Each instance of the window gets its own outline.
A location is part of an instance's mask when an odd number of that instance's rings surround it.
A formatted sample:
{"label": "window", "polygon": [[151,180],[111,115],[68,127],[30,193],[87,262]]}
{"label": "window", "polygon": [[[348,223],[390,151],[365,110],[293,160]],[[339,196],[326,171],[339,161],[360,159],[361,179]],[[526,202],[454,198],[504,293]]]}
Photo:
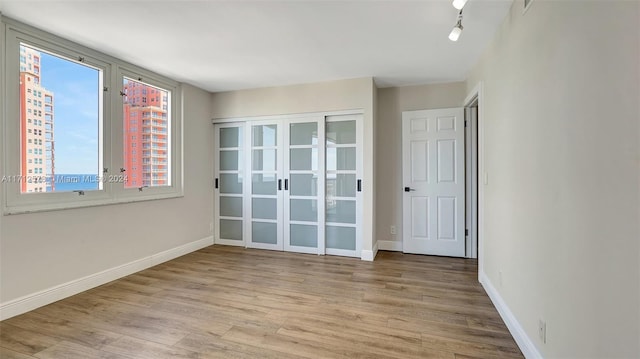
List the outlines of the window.
{"label": "window", "polygon": [[[153,168],[146,166],[138,168],[131,165],[139,155],[133,150],[127,153],[127,148],[136,147],[136,136],[131,136],[131,140],[125,141],[124,159],[129,176],[125,183],[125,188],[134,188],[133,178],[142,177],[153,177],[145,186],[151,187],[160,187],[171,186],[171,166],[170,135],[169,130],[172,126],[169,105],[171,97],[171,90],[124,76],[122,87],[128,91],[140,88],[143,94],[160,92],[167,101],[167,110],[160,110],[157,105],[147,104],[147,98],[143,96],[139,102],[135,99],[127,99],[123,104],[123,128],[129,128],[131,133],[137,122],[135,113],[141,112],[143,118],[153,118],[153,120],[142,120],[142,132],[152,134],[154,136],[143,135],[140,142],[143,149],[153,149],[153,151],[142,151],[141,156],[143,162],[166,163],[165,165]],[[162,115],[167,116],[162,120],[158,120]]]}
{"label": "window", "polygon": [[[168,198],[182,195],[181,131],[179,86],[176,82],[106,55],[32,28],[10,19],[2,18],[6,39],[2,62],[7,70],[1,86],[17,89],[0,98],[0,108],[6,109],[6,115],[0,118],[7,160],[2,162],[3,207],[6,214]],[[152,151],[133,150],[147,143],[138,136],[126,135],[130,132],[137,133],[140,117],[149,122],[142,128],[160,136],[149,139]],[[131,166],[146,156],[166,161],[166,165],[144,174],[142,167]],[[160,94],[166,98],[162,105],[147,103],[146,93]],[[129,108],[130,112],[107,111],[108,103]],[[139,178],[149,178],[142,188],[139,182],[128,181],[133,170]],[[110,136],[114,133],[122,133],[126,136]],[[120,90],[127,94],[120,97]],[[112,76],[112,68],[118,72]]]}

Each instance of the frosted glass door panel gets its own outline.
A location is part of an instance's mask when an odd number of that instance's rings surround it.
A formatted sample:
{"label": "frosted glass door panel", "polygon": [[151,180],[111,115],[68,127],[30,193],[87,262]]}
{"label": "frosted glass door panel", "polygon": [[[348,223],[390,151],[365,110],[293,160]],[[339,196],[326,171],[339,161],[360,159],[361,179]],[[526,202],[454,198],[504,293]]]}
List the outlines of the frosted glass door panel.
{"label": "frosted glass door panel", "polygon": [[270,150],[253,150],[253,162],[252,169],[255,171],[276,171],[277,167],[277,150],[274,149]]}
{"label": "frosted glass door panel", "polygon": [[306,247],[317,248],[318,242],[318,231],[316,225],[308,225],[290,224],[290,241],[291,245],[296,246]]}
{"label": "frosted glass door panel", "polygon": [[222,219],[219,221],[220,229],[220,237],[221,239],[238,241],[242,241],[243,237],[242,236],[242,220],[228,220]]}
{"label": "frosted glass door panel", "polygon": [[330,122],[326,124],[326,134],[327,142],[333,144],[356,144],[356,121],[340,121],[338,122]]}
{"label": "frosted glass door panel", "polygon": [[315,121],[310,123],[294,123],[290,125],[290,141],[289,145],[313,145],[317,144],[318,138],[318,125]]}
{"label": "frosted glass door panel", "polygon": [[243,146],[242,135],[242,127],[230,127],[228,128],[220,128],[220,143],[219,148],[240,148]]}
{"label": "frosted glass door panel", "polygon": [[313,174],[291,174],[290,177],[289,184],[290,196],[317,196],[317,176]]}
{"label": "frosted glass door panel", "polygon": [[241,151],[235,150],[222,150],[219,152],[220,170],[223,171],[235,171],[239,170],[242,166],[242,158]]}
{"label": "frosted glass door panel", "polygon": [[278,224],[276,223],[252,222],[252,242],[257,243],[270,244],[277,245],[277,228]]}
{"label": "frosted glass door panel", "polygon": [[232,173],[228,174],[220,174],[220,193],[227,194],[242,194],[242,178],[236,173]]}
{"label": "frosted glass door panel", "polygon": [[356,197],[356,174],[336,174],[334,178],[327,178],[327,197]]}
{"label": "frosted glass door panel", "polygon": [[265,125],[253,126],[253,139],[252,143],[254,147],[268,147],[277,146],[277,125]]}
{"label": "frosted glass door panel", "polygon": [[328,147],[326,153],[327,170],[331,171],[340,170],[356,170],[356,147]]}
{"label": "frosted glass door panel", "polygon": [[330,204],[327,204],[326,221],[330,223],[343,223],[356,224],[356,201],[337,200]]}
{"label": "frosted glass door panel", "polygon": [[277,195],[277,174],[253,174],[252,179],[252,194],[263,195]]}
{"label": "frosted glass door panel", "polygon": [[273,198],[252,198],[252,217],[255,219],[268,219],[277,220],[277,199]]}
{"label": "frosted glass door panel", "polygon": [[318,167],[317,159],[318,155],[316,148],[298,148],[290,150],[290,157],[289,170],[306,170],[317,171]]}
{"label": "frosted glass door panel", "polygon": [[290,199],[290,219],[294,221],[318,222],[317,207],[317,201],[308,199]]}
{"label": "frosted glass door panel", "polygon": [[242,201],[243,201],[242,197],[220,197],[219,201],[220,205],[219,204],[220,212],[220,216],[227,217],[243,217],[242,205]]}
{"label": "frosted glass door panel", "polygon": [[354,227],[349,227],[327,226],[326,229],[326,247],[328,248],[348,250],[356,250],[356,231]]}

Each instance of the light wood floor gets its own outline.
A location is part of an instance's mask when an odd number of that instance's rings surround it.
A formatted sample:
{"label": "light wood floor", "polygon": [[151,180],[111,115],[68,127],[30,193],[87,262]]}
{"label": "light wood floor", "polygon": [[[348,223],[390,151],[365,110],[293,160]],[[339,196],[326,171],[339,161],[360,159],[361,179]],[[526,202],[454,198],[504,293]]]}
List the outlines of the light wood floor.
{"label": "light wood floor", "polygon": [[359,259],[298,254],[220,246],[212,246],[196,252],[0,323],[0,358],[53,358],[57,359],[94,358],[385,358],[522,358],[521,354],[495,309],[477,281],[476,260],[407,255],[395,252],[379,252],[375,262],[364,262]]}

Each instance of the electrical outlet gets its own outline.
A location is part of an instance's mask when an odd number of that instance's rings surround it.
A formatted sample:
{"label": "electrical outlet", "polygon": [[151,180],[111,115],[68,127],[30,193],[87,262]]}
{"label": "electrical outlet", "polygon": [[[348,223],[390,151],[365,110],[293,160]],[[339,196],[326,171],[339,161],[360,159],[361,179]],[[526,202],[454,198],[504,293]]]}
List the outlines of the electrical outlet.
{"label": "electrical outlet", "polygon": [[396,228],[396,226],[395,225],[391,225],[390,228],[390,232],[393,236],[394,235],[397,233]]}
{"label": "electrical outlet", "polygon": [[488,172],[484,172],[484,185],[488,185],[489,175],[488,177]]}
{"label": "electrical outlet", "polygon": [[213,232],[214,228],[214,223],[212,222],[210,222],[210,232]]}
{"label": "electrical outlet", "polygon": [[546,343],[546,323],[544,320],[540,319],[539,318],[538,329],[539,339],[543,344]]}

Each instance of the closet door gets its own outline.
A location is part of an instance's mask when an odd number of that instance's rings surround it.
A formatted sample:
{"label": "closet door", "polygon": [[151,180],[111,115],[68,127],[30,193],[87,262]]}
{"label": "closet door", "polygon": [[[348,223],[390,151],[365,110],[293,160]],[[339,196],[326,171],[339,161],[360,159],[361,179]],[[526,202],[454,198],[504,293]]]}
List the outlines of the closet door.
{"label": "closet door", "polygon": [[245,174],[246,152],[243,147],[245,135],[244,123],[215,124],[215,152],[216,156],[214,173],[215,183],[215,195],[214,204],[215,222],[214,243],[219,244],[245,246],[244,196],[246,192]]}
{"label": "closet door", "polygon": [[318,248],[323,248],[324,228],[321,224],[324,219],[324,175],[324,154],[322,148],[323,128],[317,118],[289,119],[285,124],[285,145],[286,149],[284,156],[285,171],[284,176],[284,249],[288,251],[318,254],[323,254]]}
{"label": "closet door", "polygon": [[361,182],[362,170],[362,115],[342,115],[340,116],[327,116],[325,120],[326,154],[326,192],[325,201],[326,207],[325,228],[326,254],[353,256],[359,257],[361,249],[362,186],[365,185]]}
{"label": "closet door", "polygon": [[247,247],[277,250],[283,250],[283,231],[281,219],[283,218],[282,200],[284,188],[283,174],[282,141],[281,121],[256,121],[248,123],[248,135],[251,139],[250,146],[251,189],[249,197],[250,221],[247,225],[248,236]]}

